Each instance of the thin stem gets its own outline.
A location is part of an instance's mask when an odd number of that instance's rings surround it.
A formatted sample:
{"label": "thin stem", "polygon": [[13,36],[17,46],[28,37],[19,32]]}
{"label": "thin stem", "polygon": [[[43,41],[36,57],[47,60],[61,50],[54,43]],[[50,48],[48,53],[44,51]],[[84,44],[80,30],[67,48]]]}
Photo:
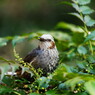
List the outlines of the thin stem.
{"label": "thin stem", "polygon": [[89,41],[90,47],[91,55],[93,55],[93,49],[91,41]]}
{"label": "thin stem", "polygon": [[[83,21],[82,21],[84,25],[84,30],[86,34],[87,37],[89,34],[89,32],[86,25],[84,21],[84,17],[81,11],[79,11],[80,16],[82,17]],[[93,49],[91,41],[89,41],[90,49],[92,56],[93,54]],[[79,6],[77,2],[74,2],[75,4]]]}
{"label": "thin stem", "polygon": [[36,76],[36,78],[40,78],[40,76],[36,71],[34,67],[30,64],[28,64],[29,67],[32,72],[33,70],[33,72]]}
{"label": "thin stem", "polygon": [[[89,33],[89,32],[86,25],[84,21],[83,20],[84,25],[84,29],[88,37]],[[93,49],[91,41],[89,41],[90,49],[92,56],[93,54]],[[83,19],[83,15],[80,11],[80,15]]]}
{"label": "thin stem", "polygon": [[35,74],[36,78],[39,78],[41,76],[37,73],[39,72],[36,72],[36,70],[31,64],[24,62],[22,58],[21,59],[19,55],[16,51],[14,47],[13,52],[14,50],[14,55],[17,60],[22,66],[27,67]]}
{"label": "thin stem", "polygon": [[[90,48],[91,54],[92,56],[93,54],[93,49],[91,41],[89,41]],[[86,25],[85,24],[84,22],[85,33],[86,32],[88,36],[89,33],[87,32],[89,32]]]}
{"label": "thin stem", "polygon": [[89,32],[88,34],[88,30],[84,22],[84,24],[85,31],[88,37]]}

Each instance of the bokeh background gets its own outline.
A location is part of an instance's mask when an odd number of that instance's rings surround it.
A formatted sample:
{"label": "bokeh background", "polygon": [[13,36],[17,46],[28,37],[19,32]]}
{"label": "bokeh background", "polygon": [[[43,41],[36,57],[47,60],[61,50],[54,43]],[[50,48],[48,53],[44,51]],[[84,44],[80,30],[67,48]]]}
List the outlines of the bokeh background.
{"label": "bokeh background", "polygon": [[[68,15],[67,13],[76,11],[71,7],[67,5],[63,5],[61,2],[65,0],[0,0],[0,37],[10,36],[21,35],[28,33],[35,32],[39,30],[55,30],[55,26],[60,22],[65,21],[63,22],[71,23],[77,25],[81,25],[81,21],[76,18],[76,17]],[[21,55],[22,57],[26,56],[24,55],[33,48],[35,48],[37,44],[35,44],[35,40],[31,40],[33,41],[26,41],[17,45],[17,49],[18,51]],[[6,46],[2,47],[0,47],[0,56],[2,56],[6,58],[11,59],[13,58],[13,51],[12,47],[11,42]],[[92,0],[89,5],[93,10],[95,7],[95,0]],[[91,16],[94,20],[95,18],[95,13],[94,12]]]}

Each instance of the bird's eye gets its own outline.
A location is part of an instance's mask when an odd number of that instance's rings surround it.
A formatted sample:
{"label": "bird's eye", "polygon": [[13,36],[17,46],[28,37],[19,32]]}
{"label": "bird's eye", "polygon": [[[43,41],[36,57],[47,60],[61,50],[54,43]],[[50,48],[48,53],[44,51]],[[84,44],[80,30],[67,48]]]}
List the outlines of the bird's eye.
{"label": "bird's eye", "polygon": [[47,39],[41,38],[39,40],[42,42],[48,41],[49,43],[51,40],[52,39]]}
{"label": "bird's eye", "polygon": [[52,39],[48,39],[46,40],[50,42],[51,40]]}

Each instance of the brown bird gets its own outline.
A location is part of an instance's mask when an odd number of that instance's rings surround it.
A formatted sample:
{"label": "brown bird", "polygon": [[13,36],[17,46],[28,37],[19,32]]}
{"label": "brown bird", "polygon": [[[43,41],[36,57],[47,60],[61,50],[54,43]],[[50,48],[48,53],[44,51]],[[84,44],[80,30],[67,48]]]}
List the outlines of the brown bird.
{"label": "brown bird", "polygon": [[39,43],[37,48],[33,50],[24,58],[24,62],[26,62],[31,63],[34,68],[36,69],[41,68],[45,74],[46,73],[51,72],[55,69],[58,62],[59,56],[59,54],[54,41],[53,37],[49,34],[44,34],[40,37],[39,38]]}

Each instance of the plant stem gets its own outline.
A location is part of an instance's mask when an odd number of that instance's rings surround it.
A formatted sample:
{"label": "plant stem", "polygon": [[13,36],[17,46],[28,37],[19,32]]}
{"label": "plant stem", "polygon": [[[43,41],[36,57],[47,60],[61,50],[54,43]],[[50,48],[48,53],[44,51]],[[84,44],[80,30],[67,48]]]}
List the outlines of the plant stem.
{"label": "plant stem", "polygon": [[91,55],[93,55],[93,49],[91,41],[89,41],[90,47]]}
{"label": "plant stem", "polygon": [[[84,21],[83,20],[84,26],[84,31],[86,32],[86,36],[90,35],[89,34],[89,32],[86,25]],[[93,54],[93,49],[91,41],[89,41],[90,48],[91,54],[92,56]],[[80,11],[80,17],[81,15],[82,19],[84,18],[82,13]],[[77,3],[77,5],[78,5],[78,4]]]}
{"label": "plant stem", "polygon": [[[93,54],[93,49],[91,41],[89,40],[90,49],[91,53],[92,56]],[[86,32],[88,37],[89,33],[87,32],[89,32],[86,25],[85,24],[84,22],[85,33]]]}

